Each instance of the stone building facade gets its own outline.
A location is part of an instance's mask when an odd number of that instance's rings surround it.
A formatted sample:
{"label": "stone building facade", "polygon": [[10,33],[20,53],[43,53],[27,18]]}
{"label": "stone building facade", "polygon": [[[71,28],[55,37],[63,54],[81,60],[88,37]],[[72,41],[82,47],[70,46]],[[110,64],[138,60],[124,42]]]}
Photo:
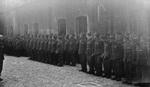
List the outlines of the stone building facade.
{"label": "stone building facade", "polygon": [[138,33],[145,32],[148,30],[147,18],[147,14],[143,11],[142,10],[144,6],[142,3],[138,2],[135,3],[136,0],[84,0],[35,0],[35,1],[24,5],[11,11],[8,13],[6,18],[7,24],[7,33],[12,32],[14,33],[12,34],[19,34],[23,35],[26,33],[31,33],[35,34],[36,33],[45,34],[54,33],[58,33],[59,27],[58,20],[61,19],[65,19],[66,21],[66,34],[69,33],[77,33],[77,18],[82,16],[86,17],[87,28],[87,32],[92,32],[92,33],[96,32],[103,33],[127,32],[134,32]]}

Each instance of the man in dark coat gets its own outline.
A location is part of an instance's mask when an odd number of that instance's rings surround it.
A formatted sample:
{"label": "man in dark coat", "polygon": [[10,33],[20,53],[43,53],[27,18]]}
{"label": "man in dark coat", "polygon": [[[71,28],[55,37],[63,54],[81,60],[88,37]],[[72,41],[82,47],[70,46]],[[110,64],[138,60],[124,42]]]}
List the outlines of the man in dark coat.
{"label": "man in dark coat", "polygon": [[70,65],[69,50],[69,46],[68,48],[69,44],[69,35],[66,35],[64,41],[64,64],[69,65]]}
{"label": "man in dark coat", "polygon": [[114,80],[115,79],[119,81],[120,79],[121,81],[121,79],[123,75],[123,62],[124,52],[124,48],[123,44],[122,35],[119,33],[117,33],[116,36],[115,41],[113,41],[112,46],[112,61],[113,65],[112,69],[115,76]]}
{"label": "man in dark coat", "polygon": [[111,71],[112,63],[111,59],[112,57],[112,45],[113,37],[111,34],[110,37],[109,35],[105,41],[104,56],[103,54],[104,60],[103,59],[104,67],[104,71],[105,77],[110,78],[112,74],[112,69]]}
{"label": "man in dark coat", "polygon": [[76,44],[76,40],[73,34],[72,34],[69,41],[69,50],[70,60],[70,64],[71,66],[75,66],[76,64],[75,54]]}
{"label": "man in dark coat", "polygon": [[48,38],[48,45],[47,49],[48,53],[47,51],[48,59],[48,64],[51,64],[51,47],[52,49],[51,45],[52,39],[52,35],[49,35]]}
{"label": "man in dark coat", "polygon": [[123,71],[125,81],[123,82],[130,82],[132,80],[133,76],[132,77],[133,69],[134,69],[132,63],[133,57],[133,53],[132,55],[133,51],[133,46],[134,48],[133,41],[131,39],[129,34],[125,36],[124,43],[124,60],[123,58],[124,66],[124,73]]}
{"label": "man in dark coat", "polygon": [[[0,35],[0,77],[2,72],[3,66],[4,54],[4,48],[3,37],[4,36]],[[2,80],[1,78],[0,81]]]}
{"label": "man in dark coat", "polygon": [[80,60],[81,68],[83,68],[79,71],[87,72],[87,64],[86,51],[87,46],[86,42],[87,44],[86,40],[87,42],[86,35],[83,33],[81,36],[79,44],[79,49],[78,53],[79,51]]}
{"label": "man in dark coat", "polygon": [[91,33],[88,33],[87,40],[87,59],[89,68],[89,72],[87,73],[91,74],[94,74],[95,70],[94,69],[94,59],[92,59],[92,55],[94,50],[94,40]]}
{"label": "man in dark coat", "polygon": [[59,36],[57,40],[56,52],[57,58],[55,58],[57,61],[56,60],[57,66],[63,66],[63,49],[64,51],[63,46],[62,36]]}
{"label": "man in dark coat", "polygon": [[104,42],[102,38],[101,38],[99,34],[94,35],[96,36],[95,40],[94,41],[94,51],[93,55],[95,59],[95,67],[96,75],[98,76],[102,76],[102,67],[103,59],[102,55],[104,52]]}
{"label": "man in dark coat", "polygon": [[79,64],[79,53],[78,55],[79,47],[79,36],[77,35],[75,36],[76,42],[76,46],[75,49],[76,47],[75,52],[76,63]]}
{"label": "man in dark coat", "polygon": [[53,35],[51,43],[51,61],[53,65],[56,65],[57,64],[56,60],[57,62],[56,58],[57,58],[56,52],[57,46],[57,36],[55,35]]}

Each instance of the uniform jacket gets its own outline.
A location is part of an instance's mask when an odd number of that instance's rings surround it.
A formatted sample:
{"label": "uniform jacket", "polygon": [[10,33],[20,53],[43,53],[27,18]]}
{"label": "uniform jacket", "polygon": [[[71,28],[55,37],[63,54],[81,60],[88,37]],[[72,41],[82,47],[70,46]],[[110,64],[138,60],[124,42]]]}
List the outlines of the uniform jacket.
{"label": "uniform jacket", "polygon": [[54,39],[52,39],[51,46],[51,52],[54,53],[55,53],[57,45],[57,41]]}
{"label": "uniform jacket", "polygon": [[57,40],[57,44],[56,53],[59,54],[63,54],[63,41],[61,40]]}
{"label": "uniform jacket", "polygon": [[69,52],[70,52],[74,53],[76,48],[76,40],[73,38],[71,38],[69,42],[69,46],[68,44],[69,48]]}
{"label": "uniform jacket", "polygon": [[1,44],[0,45],[0,61],[3,61],[4,59],[4,47],[3,43]]}
{"label": "uniform jacket", "polygon": [[79,54],[86,54],[86,50],[87,46],[86,39],[81,38],[79,42],[79,52],[78,50]]}
{"label": "uniform jacket", "polygon": [[113,41],[112,48],[112,60],[119,60],[117,59],[122,60],[124,56],[124,47],[122,41]]}
{"label": "uniform jacket", "polygon": [[93,54],[94,50],[94,40],[91,38],[87,40],[87,55],[91,56]]}
{"label": "uniform jacket", "polygon": [[97,39],[95,39],[94,42],[94,55],[98,55],[96,54],[102,55],[100,54],[104,53],[104,41]]}
{"label": "uniform jacket", "polygon": [[65,39],[64,44],[64,49],[67,53],[69,50],[69,40],[67,39]]}
{"label": "uniform jacket", "polygon": [[105,46],[106,58],[107,58],[111,59],[112,55],[112,41],[107,41],[105,42]]}

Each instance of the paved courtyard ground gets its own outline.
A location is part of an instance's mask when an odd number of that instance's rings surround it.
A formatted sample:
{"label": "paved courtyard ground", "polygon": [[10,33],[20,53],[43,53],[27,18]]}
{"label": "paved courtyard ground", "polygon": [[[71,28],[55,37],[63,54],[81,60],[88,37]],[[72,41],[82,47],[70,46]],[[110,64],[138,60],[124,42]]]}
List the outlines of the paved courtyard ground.
{"label": "paved courtyard ground", "polygon": [[16,58],[16,57],[9,56],[5,56],[4,67],[2,74],[2,78],[4,79],[0,84],[1,84],[0,87],[134,87],[130,85],[123,84],[120,82],[115,81],[108,79],[100,77],[98,77],[81,72],[79,72],[80,68],[80,66],[74,67],[69,66],[59,67],[47,64],[40,63],[35,61],[28,60],[27,58],[23,57]]}

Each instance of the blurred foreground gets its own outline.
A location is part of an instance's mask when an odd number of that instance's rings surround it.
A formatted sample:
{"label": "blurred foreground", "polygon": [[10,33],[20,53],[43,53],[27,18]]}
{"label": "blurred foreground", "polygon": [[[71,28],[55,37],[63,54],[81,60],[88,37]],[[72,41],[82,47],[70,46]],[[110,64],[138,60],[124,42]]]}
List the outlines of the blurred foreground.
{"label": "blurred foreground", "polygon": [[[18,58],[9,56],[5,56],[4,67],[2,74],[2,78],[5,79],[1,83],[0,87],[131,87],[133,86],[126,85],[119,82],[114,81],[100,77],[97,77],[92,75],[86,74],[82,72],[79,72],[80,66],[75,67],[67,66],[62,67],[58,67],[51,65],[41,63],[33,61],[27,60],[27,58],[21,57],[23,58]],[[2,86],[3,85],[5,86]]]}

